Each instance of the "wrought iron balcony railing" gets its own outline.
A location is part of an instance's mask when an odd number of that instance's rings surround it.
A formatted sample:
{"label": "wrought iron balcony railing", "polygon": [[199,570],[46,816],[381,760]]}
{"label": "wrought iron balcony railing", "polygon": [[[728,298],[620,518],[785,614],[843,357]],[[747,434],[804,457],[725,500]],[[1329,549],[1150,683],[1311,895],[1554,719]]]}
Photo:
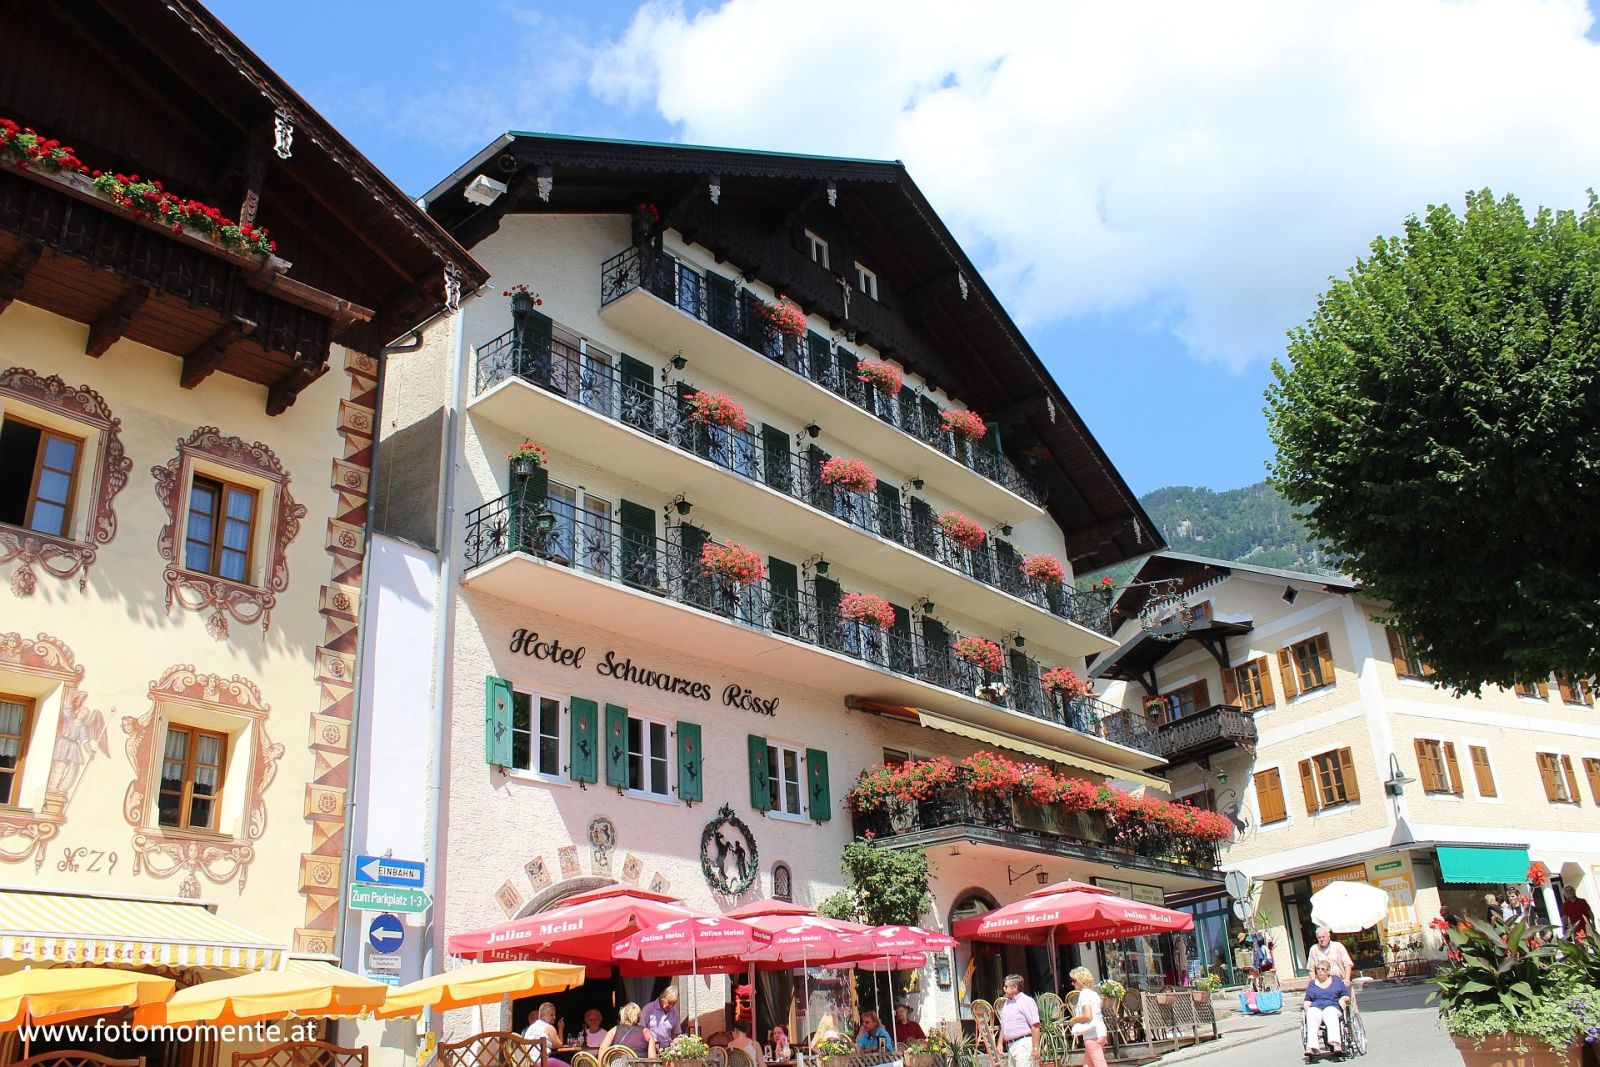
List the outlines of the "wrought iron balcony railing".
{"label": "wrought iron balcony railing", "polygon": [[800,445],[785,435],[709,426],[690,417],[684,397],[695,390],[687,384],[669,390],[643,378],[625,376],[616,357],[557,328],[548,340],[533,341],[513,329],[478,349],[475,365],[475,391],[483,392],[507,377],[520,378],[740,476],[812,505],[865,532],[891,540],[989,586],[1000,589],[1054,615],[1103,634],[1110,634],[1109,600],[1101,595],[1029,580],[1020,569],[1021,556],[1007,543],[990,538],[975,550],[962,547],[944,533],[932,509],[918,499],[907,504],[896,487],[864,494],[839,489],[822,481],[821,468],[828,455],[813,445]]}
{"label": "wrought iron balcony railing", "polygon": [[760,298],[743,287],[714,285],[704,273],[666,253],[648,248],[631,247],[605,261],[602,267],[602,306],[636,289],[643,289],[764,356],[779,363],[965,465],[986,478],[1036,505],[1043,501],[1039,488],[1000,451],[973,446],[942,428],[941,409],[933,399],[908,388],[893,398],[860,381],[854,368],[859,358],[847,349],[812,344],[810,340],[784,337],[773,330],[759,314]]}
{"label": "wrought iron balcony railing", "polygon": [[855,833],[892,844],[895,838],[921,831],[957,827],[975,827],[1038,838],[1042,843],[1087,846],[1145,859],[1163,861],[1208,870],[1215,869],[1218,859],[1216,845],[1185,835],[1130,822],[1120,824],[1098,812],[1069,811],[1059,805],[1042,805],[972,791],[963,773],[953,784],[935,788],[925,800],[892,802],[889,806],[854,815]]}
{"label": "wrought iron balcony railing", "polygon": [[700,564],[703,546],[716,543],[702,530],[684,523],[668,528],[666,536],[572,508],[559,500],[526,499],[516,490],[468,512],[465,553],[468,570],[519,551],[599,578],[725,617],[730,621],[834,651],[898,674],[1154,754],[1155,741],[1128,712],[1088,697],[1069,701],[1041,690],[1039,663],[1013,651],[1001,671],[990,675],[953,654],[952,647],[960,635],[941,626],[923,625],[914,633],[909,612],[901,625],[886,628],[841,618],[838,605],[845,591],[837,583],[818,579],[789,588],[773,585],[770,578],[757,585],[740,586],[720,581]]}
{"label": "wrought iron balcony railing", "polygon": [[1253,752],[1257,741],[1257,728],[1253,716],[1233,705],[1216,705],[1161,725],[1155,735],[1159,753],[1172,760],[1203,757],[1235,747]]}

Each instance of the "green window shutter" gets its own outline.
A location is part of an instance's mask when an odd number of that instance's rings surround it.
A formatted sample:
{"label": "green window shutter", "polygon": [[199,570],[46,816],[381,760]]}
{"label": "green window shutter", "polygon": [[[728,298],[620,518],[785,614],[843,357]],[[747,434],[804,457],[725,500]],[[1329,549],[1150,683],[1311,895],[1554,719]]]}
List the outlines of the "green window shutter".
{"label": "green window shutter", "polygon": [[909,509],[911,522],[911,542],[916,551],[932,558],[936,553],[935,522],[931,506],[922,498],[912,498]]}
{"label": "green window shutter", "polygon": [[652,382],[654,372],[649,365],[625,353],[620,356],[619,366],[620,398],[620,412],[622,420],[627,424],[648,433],[653,432],[655,425]]}
{"label": "green window shutter", "polygon": [[762,446],[763,479],[766,485],[785,493],[792,493],[792,467],[789,434],[781,428],[763,423],[761,436]]}
{"label": "green window shutter", "polygon": [[815,749],[806,749],[809,803],[808,810],[811,819],[818,822],[825,822],[831,820],[831,796],[828,769],[827,752]]}
{"label": "green window shutter", "polygon": [[774,557],[768,557],[768,585],[771,597],[773,616],[770,625],[775,632],[792,635],[799,633],[798,571],[794,564]]}
{"label": "green window shutter", "polygon": [[923,427],[923,438],[948,453],[950,449],[948,435],[943,432],[940,406],[931,397],[924,395],[918,399]]}
{"label": "green window shutter", "polygon": [[813,505],[830,514],[833,513],[834,496],[832,487],[824,483],[821,478],[821,471],[824,464],[831,456],[816,445],[808,445],[805,452],[805,465],[808,481],[808,498]]}
{"label": "green window shutter", "polygon": [[597,702],[573,696],[569,701],[569,776],[573,782],[592,783],[598,782],[599,723]]}
{"label": "green window shutter", "polygon": [[710,608],[713,602],[715,585],[713,578],[704,568],[701,562],[701,554],[710,537],[705,530],[687,523],[680,523],[679,528],[680,571],[684,587],[683,592],[688,603],[704,608]]}
{"label": "green window shutter", "polygon": [[807,334],[807,343],[806,347],[808,358],[806,369],[807,377],[819,383],[827,382],[831,359],[828,340],[820,334],[812,331]]}
{"label": "green window shutter", "polygon": [[904,674],[911,674],[913,669],[912,637],[909,613],[907,609],[898,605],[891,605],[894,612],[894,621],[889,631],[889,665],[892,670]]}
{"label": "green window shutter", "polygon": [[512,734],[511,725],[513,698],[511,685],[507,680],[493,676],[486,676],[485,711],[485,760],[490,766],[508,767],[511,763]]}
{"label": "green window shutter", "polygon": [[877,526],[879,534],[898,543],[904,543],[904,525],[902,518],[900,495],[897,487],[880,479],[876,484],[877,509]]}
{"label": "green window shutter", "polygon": [[530,310],[521,320],[518,338],[519,374],[546,384],[550,382],[553,323],[550,317],[536,310]]}
{"label": "green window shutter", "polygon": [[921,622],[921,633],[928,680],[941,685],[948,684],[953,668],[948,631],[942,624],[931,618],[925,616]]}
{"label": "green window shutter", "polygon": [[767,742],[765,736],[747,734],[747,743],[749,770],[751,803],[755,810],[765,812],[770,806]]}
{"label": "green window shutter", "polygon": [[839,608],[842,598],[842,590],[839,582],[819,576],[813,579],[813,592],[816,609],[816,620],[818,641],[824,647],[837,651],[845,649],[845,635],[841,626]]}
{"label": "green window shutter", "polygon": [[549,472],[543,465],[537,465],[525,480],[520,482],[511,475],[512,497],[509,505],[508,542],[511,551],[542,552],[546,545],[538,543],[536,515],[547,506]]}
{"label": "green window shutter", "polygon": [[836,361],[838,365],[838,383],[835,391],[871,409],[871,396],[876,393],[875,389],[857,380],[859,369],[859,359],[855,353],[841,347],[836,353]]}
{"label": "green window shutter", "polygon": [[621,567],[623,582],[639,588],[655,589],[660,586],[656,553],[656,516],[654,510],[624,499],[620,502],[619,519],[621,530]]}
{"label": "green window shutter", "polygon": [[996,538],[993,542],[998,572],[997,579],[1004,588],[1016,588],[1022,586],[1025,581],[1020,571],[1020,560],[1013,545],[1006,541]]}
{"label": "green window shutter", "polygon": [[698,390],[682,381],[676,384],[678,408],[677,420],[678,430],[675,439],[677,444],[704,458],[709,458],[711,451],[710,431],[708,427],[690,418],[688,414],[687,397]]}
{"label": "green window shutter", "polygon": [[705,278],[707,289],[707,319],[713,327],[726,333],[735,333],[737,320],[734,282],[730,279],[707,270]]}
{"label": "green window shutter", "polygon": [[607,704],[605,708],[605,749],[606,767],[605,780],[607,785],[625,789],[628,785],[628,713],[625,707]]}
{"label": "green window shutter", "polygon": [[907,386],[897,399],[899,410],[900,427],[906,432],[915,436],[919,436],[920,412],[917,396],[911,392],[911,387]]}
{"label": "green window shutter", "polygon": [[676,734],[678,767],[677,782],[679,798],[686,802],[698,802],[703,800],[701,731],[700,724],[679,721],[676,726]]}

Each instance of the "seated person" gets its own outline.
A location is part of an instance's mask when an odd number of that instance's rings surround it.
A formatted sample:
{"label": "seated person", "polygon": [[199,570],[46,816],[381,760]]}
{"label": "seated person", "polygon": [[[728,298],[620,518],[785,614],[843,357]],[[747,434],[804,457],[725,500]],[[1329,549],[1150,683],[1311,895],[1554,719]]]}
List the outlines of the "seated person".
{"label": "seated person", "polygon": [[1307,1056],[1320,1053],[1319,1023],[1326,1027],[1328,1040],[1335,1055],[1342,1053],[1342,1012],[1349,1007],[1350,989],[1343,978],[1332,973],[1330,964],[1324,959],[1314,963],[1314,976],[1307,986],[1303,1005]]}
{"label": "seated person", "polygon": [[894,1044],[889,1031],[883,1027],[877,1012],[868,1011],[863,1013],[861,1025],[856,1038],[856,1045],[859,1051],[871,1051],[880,1049],[893,1052]]}
{"label": "seated person", "polygon": [[[566,1062],[548,1054],[550,1050],[562,1047],[563,1039],[557,1024],[557,1010],[554,1002],[544,1002],[539,1005],[533,1018],[525,1029],[522,1036],[531,1041],[543,1039],[545,1043],[544,1060],[546,1067],[571,1067]],[[540,1057],[539,1046],[534,1047],[534,1057]]]}
{"label": "seated person", "polygon": [[729,1045],[734,1031],[724,1029],[713,1032],[703,1038],[710,1047],[720,1047],[724,1048]]}
{"label": "seated person", "polygon": [[596,1050],[602,1048],[607,1032],[602,1023],[602,1014],[600,1010],[592,1008],[583,1013],[583,1028],[578,1041],[585,1049]]}
{"label": "seated person", "polygon": [[629,1002],[618,1011],[618,1024],[607,1033],[601,1047],[602,1051],[613,1046],[626,1047],[637,1056],[655,1058],[657,1054],[657,1042],[654,1034],[640,1024],[642,1011],[637,1003]]}
{"label": "seated person", "polygon": [[790,1059],[792,1050],[790,1040],[785,1027],[780,1024],[773,1026],[769,1034],[769,1041],[773,1049],[774,1056],[779,1059]]}
{"label": "seated person", "polygon": [[832,1013],[824,1013],[820,1018],[810,1040],[810,1047],[814,1049],[819,1041],[826,1039],[842,1039],[843,1034]]}
{"label": "seated person", "polygon": [[740,1020],[735,1023],[726,1047],[730,1050],[739,1050],[749,1057],[753,1067],[765,1067],[765,1059],[761,1047],[756,1043],[751,1035],[753,1024],[748,1020]]}
{"label": "seated person", "polygon": [[894,1017],[894,1033],[901,1041],[925,1041],[927,1036],[920,1024],[910,1018],[908,1005],[902,1003],[895,1006]]}

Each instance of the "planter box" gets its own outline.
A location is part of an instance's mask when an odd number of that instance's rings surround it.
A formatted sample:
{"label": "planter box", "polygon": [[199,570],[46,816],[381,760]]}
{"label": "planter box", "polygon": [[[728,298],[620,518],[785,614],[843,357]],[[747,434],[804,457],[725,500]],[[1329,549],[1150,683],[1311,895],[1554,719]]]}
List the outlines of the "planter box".
{"label": "planter box", "polygon": [[[1564,1053],[1553,1052],[1545,1042],[1539,1039],[1517,1035],[1503,1034],[1485,1038],[1480,1043],[1468,1038],[1452,1035],[1451,1039],[1462,1058],[1464,1067],[1577,1067],[1581,1064],[1583,1043],[1578,1041]],[[1526,1044],[1527,1051],[1518,1051],[1518,1044]]]}

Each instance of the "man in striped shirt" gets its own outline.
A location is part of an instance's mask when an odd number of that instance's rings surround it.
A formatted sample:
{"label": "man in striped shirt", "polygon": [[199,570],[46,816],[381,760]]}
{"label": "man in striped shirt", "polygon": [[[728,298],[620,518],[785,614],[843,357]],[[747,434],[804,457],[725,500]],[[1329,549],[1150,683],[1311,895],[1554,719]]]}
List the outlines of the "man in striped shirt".
{"label": "man in striped shirt", "polygon": [[1033,1067],[1038,1061],[1037,1053],[1040,1029],[1040,1021],[1036,1001],[1021,990],[1023,980],[1020,975],[1012,974],[1004,978],[1004,999],[999,1009],[1000,1036],[1009,1067]]}

